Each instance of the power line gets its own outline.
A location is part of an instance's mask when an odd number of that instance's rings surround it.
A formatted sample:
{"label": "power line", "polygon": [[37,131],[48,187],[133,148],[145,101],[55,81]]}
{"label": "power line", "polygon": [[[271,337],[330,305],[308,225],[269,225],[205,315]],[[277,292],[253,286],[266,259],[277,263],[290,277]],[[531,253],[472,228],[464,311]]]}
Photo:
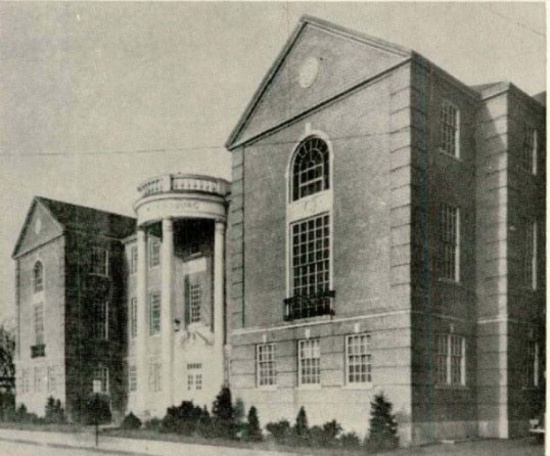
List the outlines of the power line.
{"label": "power line", "polygon": [[[218,146],[206,146],[167,148],[143,149],[120,150],[89,152],[76,153],[72,152],[39,152],[19,153],[1,152],[0,157],[39,157],[68,156],[77,157],[109,155],[140,154],[170,153],[181,152],[207,151],[209,150],[226,151],[225,146],[220,145]],[[357,139],[370,137],[387,136],[392,132],[385,131],[381,132],[368,134],[349,135],[337,137],[329,137],[330,141],[333,142],[348,139]],[[297,145],[297,140],[289,140],[285,141],[276,141],[256,143],[253,147],[267,147],[277,145]]]}
{"label": "power line", "polygon": [[479,2],[479,6],[496,15],[508,22],[512,23],[519,27],[523,28],[545,39],[546,39],[546,34],[538,31],[519,21],[512,19],[509,17],[500,13],[485,5]]}

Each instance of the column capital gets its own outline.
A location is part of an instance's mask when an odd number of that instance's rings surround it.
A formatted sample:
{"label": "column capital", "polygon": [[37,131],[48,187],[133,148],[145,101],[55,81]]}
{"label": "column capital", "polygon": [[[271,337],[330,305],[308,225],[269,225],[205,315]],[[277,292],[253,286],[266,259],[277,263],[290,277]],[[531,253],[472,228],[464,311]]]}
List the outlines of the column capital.
{"label": "column capital", "polygon": [[226,225],[225,221],[221,220],[216,220],[215,223],[215,229],[217,232],[221,232],[223,233],[225,231]]}

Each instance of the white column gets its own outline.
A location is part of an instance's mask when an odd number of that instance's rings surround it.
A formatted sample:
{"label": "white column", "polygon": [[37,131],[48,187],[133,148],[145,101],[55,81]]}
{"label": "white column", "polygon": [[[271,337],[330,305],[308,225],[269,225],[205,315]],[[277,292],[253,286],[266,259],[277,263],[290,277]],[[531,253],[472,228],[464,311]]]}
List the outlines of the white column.
{"label": "white column", "polygon": [[148,333],[146,324],[147,320],[146,316],[148,307],[147,296],[147,232],[145,228],[139,226],[138,230],[137,243],[138,254],[137,263],[137,288],[136,292],[137,304],[137,332],[136,355],[137,387],[136,395],[137,401],[138,413],[142,413],[146,409],[147,383],[147,335]]}
{"label": "white column", "polygon": [[169,218],[162,219],[162,240],[161,263],[161,324],[162,346],[162,390],[166,403],[166,407],[173,405],[173,333],[172,292],[173,275],[174,249],[173,220]]}
{"label": "white column", "polygon": [[225,223],[221,221],[215,221],[215,228],[214,251],[214,333],[216,350],[219,350],[223,358],[224,328],[224,265]]}

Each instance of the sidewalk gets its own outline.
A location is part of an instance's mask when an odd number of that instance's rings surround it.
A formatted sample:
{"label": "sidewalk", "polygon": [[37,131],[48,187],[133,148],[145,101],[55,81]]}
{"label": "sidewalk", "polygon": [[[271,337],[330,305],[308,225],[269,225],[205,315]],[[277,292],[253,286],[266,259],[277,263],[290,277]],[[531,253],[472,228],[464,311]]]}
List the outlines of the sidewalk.
{"label": "sidewalk", "polygon": [[66,448],[81,448],[89,450],[95,450],[100,453],[111,452],[123,455],[158,456],[172,456],[176,454],[191,454],[195,456],[256,456],[260,455],[271,456],[275,455],[288,456],[296,456],[296,453],[285,453],[256,449],[246,449],[231,447],[214,446],[189,444],[161,441],[131,439],[105,436],[100,433],[98,447],[95,446],[95,435],[92,430],[79,433],[64,433],[0,429],[0,440],[23,443],[28,443]]}

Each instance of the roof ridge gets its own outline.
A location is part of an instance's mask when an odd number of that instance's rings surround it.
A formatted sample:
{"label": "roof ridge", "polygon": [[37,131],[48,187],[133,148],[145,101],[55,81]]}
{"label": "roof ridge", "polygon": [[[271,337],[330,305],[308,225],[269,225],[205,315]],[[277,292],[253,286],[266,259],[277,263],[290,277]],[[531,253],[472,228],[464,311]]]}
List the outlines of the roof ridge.
{"label": "roof ridge", "polygon": [[101,209],[95,207],[87,206],[70,202],[54,199],[42,196],[36,195],[34,198],[39,201],[47,202],[51,202],[62,205],[94,211],[105,214],[118,216],[127,218],[135,220],[137,218],[107,210]]}

